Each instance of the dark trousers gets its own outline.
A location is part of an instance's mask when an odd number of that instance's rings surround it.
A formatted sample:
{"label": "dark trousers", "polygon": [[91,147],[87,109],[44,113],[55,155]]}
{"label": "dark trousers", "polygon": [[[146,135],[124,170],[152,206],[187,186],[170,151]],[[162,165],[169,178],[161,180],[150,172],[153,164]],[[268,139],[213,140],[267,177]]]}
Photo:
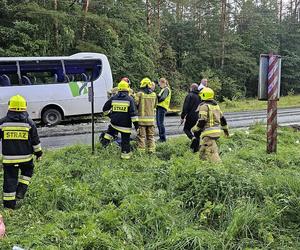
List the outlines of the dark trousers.
{"label": "dark trousers", "polygon": [[[3,164],[4,175],[3,190],[3,204],[5,208],[10,208],[14,209],[16,205],[16,198],[24,198],[26,192],[28,188],[29,182],[33,174],[33,172],[34,166],[32,161],[29,161],[31,162],[16,164]],[[19,177],[19,168],[21,170],[21,174]]]}
{"label": "dark trousers", "polygon": [[191,139],[195,136],[194,135],[191,131],[191,130],[196,124],[198,119],[196,118],[197,119],[187,117],[185,122],[183,130],[185,134],[186,134],[189,139]]}
{"label": "dark trousers", "polygon": [[159,131],[159,135],[160,141],[166,141],[166,135],[164,123],[164,120],[167,110],[163,108],[158,106],[157,108],[156,117],[157,126]]}
{"label": "dark trousers", "polygon": [[122,134],[121,135],[121,149],[122,153],[126,153],[124,154],[130,153],[131,149],[130,148],[130,133],[124,133],[119,131],[115,129],[110,125],[109,125],[108,129],[105,134],[103,139],[101,140],[101,144],[105,147],[113,140],[117,137],[118,133]]}

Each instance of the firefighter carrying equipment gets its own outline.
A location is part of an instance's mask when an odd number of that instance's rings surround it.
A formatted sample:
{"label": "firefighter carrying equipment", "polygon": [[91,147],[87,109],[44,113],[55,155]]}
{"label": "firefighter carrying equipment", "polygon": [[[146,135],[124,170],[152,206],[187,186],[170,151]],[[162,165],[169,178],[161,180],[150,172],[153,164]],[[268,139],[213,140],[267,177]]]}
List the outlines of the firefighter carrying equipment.
{"label": "firefighter carrying equipment", "polygon": [[167,112],[169,110],[171,98],[171,91],[170,87],[167,86],[163,88],[162,89],[158,95],[158,102],[157,106],[160,107],[164,108]]}
{"label": "firefighter carrying equipment", "polygon": [[118,84],[118,91],[124,91],[129,92],[130,91],[130,87],[128,83],[129,82],[127,82],[123,80]]}
{"label": "firefighter carrying equipment", "polygon": [[15,95],[10,98],[8,105],[8,110],[13,111],[19,112],[23,112],[27,110],[27,105],[26,101],[24,97],[20,95]]}
{"label": "firefighter carrying equipment", "polygon": [[214,92],[211,88],[205,87],[200,91],[199,95],[202,101],[213,100],[214,98]]}
{"label": "firefighter carrying equipment", "polygon": [[140,83],[140,88],[146,88],[147,86],[147,88],[151,89],[152,85],[152,83],[150,79],[146,77],[147,78],[143,78]]}

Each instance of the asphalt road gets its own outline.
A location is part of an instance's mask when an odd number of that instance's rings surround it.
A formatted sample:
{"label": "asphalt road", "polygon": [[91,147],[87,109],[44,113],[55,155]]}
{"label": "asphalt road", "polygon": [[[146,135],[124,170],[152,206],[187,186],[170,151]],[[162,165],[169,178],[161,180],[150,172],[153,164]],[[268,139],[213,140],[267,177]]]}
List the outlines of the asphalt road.
{"label": "asphalt road", "polygon": [[[257,123],[261,123],[266,124],[266,118],[267,116],[266,111],[248,111],[244,112],[239,112],[225,113],[228,122],[229,128],[245,128]],[[42,143],[45,148],[54,148],[61,147],[78,143],[87,144],[91,142],[91,134],[78,134],[76,135],[69,135],[63,136],[47,137],[41,138]],[[291,108],[287,109],[280,109],[278,112],[278,125],[296,124],[300,124],[300,108]],[[167,135],[173,135],[182,134],[183,125],[179,127],[180,121],[180,116],[167,116],[165,122]],[[106,123],[102,123],[101,127],[106,128],[108,124]],[[98,134],[97,136],[96,140],[97,142]]]}
{"label": "asphalt road", "polygon": [[[44,148],[57,148],[69,145],[78,144],[87,144],[91,142],[91,133],[88,132],[91,131],[91,124],[85,122],[80,124],[59,126],[51,128],[44,127],[42,128],[38,128],[41,139],[42,144]],[[237,112],[225,113],[229,126],[229,128],[245,128],[250,126],[256,123],[261,123],[266,124],[266,111],[247,111],[245,112]],[[287,108],[278,110],[278,124],[281,125],[296,124],[300,124],[300,108]],[[165,121],[167,136],[182,134],[183,125],[179,127],[180,121],[180,116],[167,116]],[[99,132],[105,130],[109,124],[106,122],[98,122],[95,127],[96,127],[96,142],[98,137]]]}

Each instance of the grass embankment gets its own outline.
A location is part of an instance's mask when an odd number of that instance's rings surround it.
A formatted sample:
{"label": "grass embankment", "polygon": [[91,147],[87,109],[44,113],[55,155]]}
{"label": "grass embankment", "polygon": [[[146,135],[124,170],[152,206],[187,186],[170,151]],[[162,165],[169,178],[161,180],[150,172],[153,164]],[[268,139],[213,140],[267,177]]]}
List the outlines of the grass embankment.
{"label": "grass embankment", "polygon": [[[233,100],[235,101],[228,100],[224,100],[226,101],[220,103],[221,109],[227,112],[243,111],[256,110],[266,110],[267,108],[267,101],[260,101],[256,99],[245,99],[241,100]],[[300,107],[300,95],[295,95],[291,96],[287,96],[281,97],[279,101],[278,102],[278,107],[280,108],[295,107]]]}
{"label": "grass embankment", "polygon": [[139,155],[136,151],[131,161],[120,161],[118,148],[113,145],[106,150],[98,148],[96,155],[91,157],[88,146],[74,146],[46,153],[43,161],[36,166],[36,172],[26,199],[21,208],[12,212],[2,210],[7,228],[7,237],[0,242],[0,249],[11,249],[14,244],[29,249],[186,249],[300,249],[300,145],[300,134],[284,127],[279,129],[278,155],[266,155],[265,150],[265,128],[257,126],[248,131],[238,131],[229,139],[220,139],[223,165],[215,165],[200,161],[196,155],[187,150],[188,140],[184,137],[171,139],[165,144],[159,144],[155,156]]}

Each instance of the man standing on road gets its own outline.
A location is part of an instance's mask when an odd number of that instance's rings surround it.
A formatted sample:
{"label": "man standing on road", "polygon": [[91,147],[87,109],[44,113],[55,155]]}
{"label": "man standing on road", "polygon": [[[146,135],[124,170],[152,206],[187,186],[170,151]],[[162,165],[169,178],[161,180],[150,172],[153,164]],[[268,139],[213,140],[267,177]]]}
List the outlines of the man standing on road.
{"label": "man standing on road", "polygon": [[165,142],[166,140],[166,135],[164,123],[164,119],[167,112],[169,108],[171,99],[171,90],[168,82],[165,78],[161,78],[159,82],[159,86],[161,89],[160,93],[158,95],[158,100],[156,116],[158,131],[159,129],[159,142]]}
{"label": "man standing on road", "polygon": [[108,129],[104,135],[100,139],[101,144],[105,147],[114,140],[118,133],[121,133],[121,159],[130,159],[131,156],[130,139],[132,124],[133,123],[137,131],[138,127],[138,120],[136,108],[133,98],[129,94],[130,89],[129,85],[126,81],[122,80],[118,85],[118,94],[112,97],[104,104],[103,111],[105,113],[110,113],[111,124],[109,125]]}
{"label": "man standing on road", "polygon": [[[34,165],[33,162],[33,155],[35,155],[37,159],[40,159],[42,155],[42,150],[35,123],[30,119],[28,113],[26,112],[27,108],[26,100],[20,94],[15,96],[11,97],[8,106],[8,112],[6,116],[0,120],[0,140],[2,140],[2,148],[4,177],[3,190],[3,202],[4,208],[14,209],[16,205],[16,199],[23,199],[27,191],[30,180],[33,174]],[[19,177],[19,168],[21,170],[21,174]]]}
{"label": "man standing on road", "polygon": [[192,130],[193,132],[201,134],[200,153],[200,159],[204,160],[208,160],[212,162],[221,162],[221,159],[219,155],[218,148],[216,141],[221,135],[220,124],[226,136],[229,136],[228,128],[226,120],[218,104],[214,99],[214,91],[209,88],[202,88],[204,89],[200,92],[200,96],[202,100],[200,104],[198,109],[199,113],[199,119],[197,123]]}
{"label": "man standing on road", "polygon": [[139,127],[137,135],[137,147],[139,151],[145,152],[146,146],[149,153],[155,152],[155,137],[154,139],[155,131],[155,110],[157,103],[157,98],[155,93],[151,89],[153,85],[149,78],[143,78],[140,84],[141,91],[138,92],[135,97],[135,101],[138,109],[138,121]]}
{"label": "man standing on road", "polygon": [[200,103],[200,99],[199,95],[198,86],[195,82],[190,87],[190,91],[186,97],[183,106],[181,114],[181,123],[185,122],[184,123],[184,127],[183,130],[189,139],[191,139],[191,141],[194,136],[191,131],[192,127],[197,123],[198,119],[198,111],[196,111]]}

